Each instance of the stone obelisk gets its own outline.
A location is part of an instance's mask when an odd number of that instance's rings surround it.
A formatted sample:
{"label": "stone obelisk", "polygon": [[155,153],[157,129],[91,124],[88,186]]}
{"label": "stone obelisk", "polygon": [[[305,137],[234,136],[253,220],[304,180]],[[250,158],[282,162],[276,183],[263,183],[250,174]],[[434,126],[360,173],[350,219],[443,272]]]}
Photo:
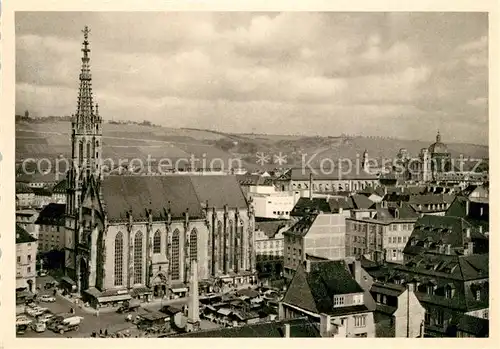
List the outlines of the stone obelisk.
{"label": "stone obelisk", "polygon": [[189,289],[188,317],[186,327],[187,332],[198,331],[200,326],[199,315],[199,301],[198,278],[198,274],[197,261],[192,259],[191,264],[191,277]]}

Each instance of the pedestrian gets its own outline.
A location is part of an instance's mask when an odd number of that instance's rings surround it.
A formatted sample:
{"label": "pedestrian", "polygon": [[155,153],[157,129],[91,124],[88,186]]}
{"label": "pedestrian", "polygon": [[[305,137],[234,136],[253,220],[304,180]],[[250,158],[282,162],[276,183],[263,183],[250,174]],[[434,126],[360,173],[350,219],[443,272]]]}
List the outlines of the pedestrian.
{"label": "pedestrian", "polygon": [[108,335],[108,331],[109,330],[105,329],[105,334],[106,338]]}
{"label": "pedestrian", "polygon": [[100,329],[99,334],[102,335],[103,334],[102,329]]}

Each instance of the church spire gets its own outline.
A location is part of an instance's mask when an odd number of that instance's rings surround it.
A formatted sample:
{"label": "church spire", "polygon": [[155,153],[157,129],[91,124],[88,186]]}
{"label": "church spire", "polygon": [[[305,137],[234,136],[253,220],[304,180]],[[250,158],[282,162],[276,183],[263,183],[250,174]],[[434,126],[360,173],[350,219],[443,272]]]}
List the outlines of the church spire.
{"label": "church spire", "polygon": [[81,51],[83,51],[81,71],[79,77],[80,82],[76,115],[75,114],[76,128],[82,133],[92,133],[95,120],[92,91],[92,78],[90,70],[90,59],[89,54],[90,50],[89,45],[89,36],[90,30],[86,25],[83,30],[84,38]]}
{"label": "church spire", "polygon": [[437,132],[436,138],[436,142],[440,143],[441,141],[441,137],[439,129]]}

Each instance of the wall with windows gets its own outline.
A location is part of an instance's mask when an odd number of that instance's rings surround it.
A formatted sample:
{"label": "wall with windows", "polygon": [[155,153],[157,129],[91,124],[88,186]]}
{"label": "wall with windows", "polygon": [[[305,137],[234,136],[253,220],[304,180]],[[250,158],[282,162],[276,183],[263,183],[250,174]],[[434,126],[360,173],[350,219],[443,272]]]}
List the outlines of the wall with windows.
{"label": "wall with windows", "polygon": [[293,277],[294,272],[301,263],[305,260],[304,241],[304,237],[297,235],[298,234],[284,233],[284,275],[287,279]]}
{"label": "wall with windows", "polygon": [[32,242],[24,243],[16,243],[16,288],[26,288],[35,294],[36,290],[36,265],[37,249],[38,245],[37,241]]}
{"label": "wall with windows", "polygon": [[345,247],[346,245],[346,229],[345,220],[351,214],[347,210],[340,213],[331,214],[323,213],[319,214],[308,231],[305,237],[305,253],[307,254],[332,260],[337,260],[344,259],[346,255]]}
{"label": "wall with windows", "polygon": [[299,197],[299,196],[291,192],[287,192],[257,193],[250,192],[247,196],[251,199],[254,210],[255,217],[261,218],[290,219],[290,214]]}
{"label": "wall with windows", "polygon": [[53,250],[60,250],[64,249],[64,226],[54,225],[37,225],[38,227],[39,240],[38,243],[39,243],[38,247],[40,252],[47,252]]}

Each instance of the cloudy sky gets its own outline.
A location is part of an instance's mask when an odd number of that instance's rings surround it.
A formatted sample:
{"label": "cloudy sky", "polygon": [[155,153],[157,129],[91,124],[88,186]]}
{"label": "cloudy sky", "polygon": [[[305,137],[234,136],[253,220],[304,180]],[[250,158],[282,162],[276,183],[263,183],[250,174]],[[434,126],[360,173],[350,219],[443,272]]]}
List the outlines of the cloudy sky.
{"label": "cloudy sky", "polygon": [[222,131],[322,135],[354,134],[432,140],[439,128],[445,142],[462,142],[484,144],[488,142],[488,16],[482,13],[248,13],[165,13],[57,12],[21,13],[16,13],[16,113],[23,113],[27,108],[32,115],[67,115],[75,113],[81,52],[82,28],[87,24],[91,29],[91,63],[95,98],[105,119],[149,120],[166,126],[208,128]]}

